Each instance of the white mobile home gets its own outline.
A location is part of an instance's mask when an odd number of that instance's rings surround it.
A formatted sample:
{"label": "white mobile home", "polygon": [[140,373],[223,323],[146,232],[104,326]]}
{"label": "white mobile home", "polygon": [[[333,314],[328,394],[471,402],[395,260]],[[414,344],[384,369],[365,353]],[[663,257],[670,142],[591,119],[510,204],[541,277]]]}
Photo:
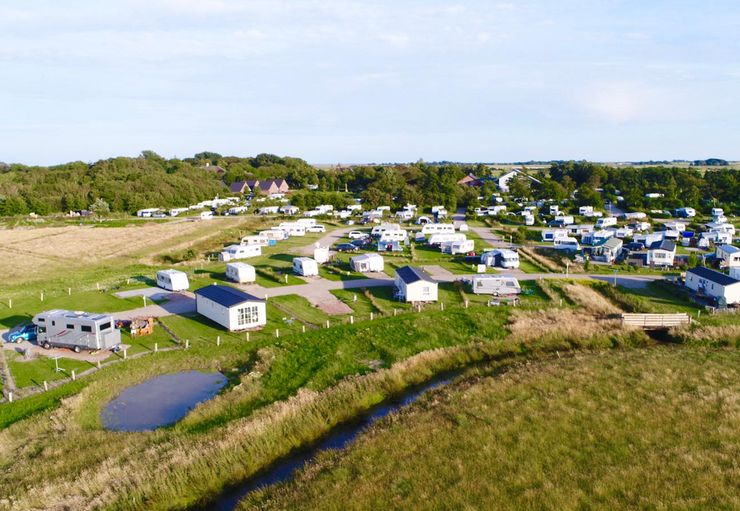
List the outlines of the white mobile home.
{"label": "white mobile home", "polygon": [[272,229],[280,229],[286,231],[288,234],[288,236],[305,236],[306,232],[306,227],[296,222],[282,222],[277,226]]}
{"label": "white mobile home", "polygon": [[313,226],[317,225],[317,222],[315,218],[301,218],[295,220],[294,224],[301,225],[307,228]]}
{"label": "white mobile home", "polygon": [[685,283],[686,287],[696,292],[712,298],[725,305],[731,305],[740,303],[740,280],[735,279],[725,274],[702,266],[687,270]]}
{"label": "white mobile home", "polygon": [[509,269],[514,269],[519,268],[519,257],[516,251],[508,249],[494,249],[496,250],[488,251],[481,255],[481,264],[491,267],[496,266]]}
{"label": "white mobile home", "polygon": [[262,255],[262,249],[261,245],[254,244],[250,245],[235,245],[237,244],[226,247],[219,255],[219,260],[224,261],[228,261],[253,257]]}
{"label": "white mobile home", "polygon": [[396,293],[396,297],[405,302],[433,302],[437,301],[438,295],[438,284],[427,272],[420,268],[409,266],[404,266],[396,270],[396,277],[395,281]]}
{"label": "white mobile home", "polygon": [[43,312],[33,317],[32,322],[36,327],[37,337],[37,343],[44,348],[61,347],[69,348],[78,353],[83,349],[98,350],[110,349],[120,344],[121,340],[120,330],[115,328],[115,322],[112,316],[101,314],[93,314],[85,312],[75,312],[64,310],[56,309],[49,311]]}
{"label": "white mobile home", "polygon": [[578,251],[580,248],[580,246],[577,239],[572,237],[565,237],[561,238],[554,239],[554,248],[558,250]]}
{"label": "white mobile home", "polygon": [[170,291],[176,292],[186,290],[189,288],[189,281],[186,273],[184,272],[172,269],[166,270],[159,270],[156,275],[157,286]]}
{"label": "white mobile home", "polygon": [[386,231],[397,231],[402,230],[400,224],[392,223],[383,223],[373,227],[371,231],[371,236],[378,238]]}
{"label": "white mobile home", "polygon": [[664,267],[673,266],[676,250],[675,242],[665,239],[661,241],[652,243],[648,248],[646,263],[649,266],[660,266]]}
{"label": "white mobile home", "polygon": [[360,273],[375,272],[382,272],[384,269],[384,260],[382,256],[376,253],[368,253],[355,256],[350,259],[350,265],[353,270]]}
{"label": "white mobile home", "polygon": [[628,212],[623,214],[623,217],[627,220],[642,220],[646,218],[647,218],[647,214],[643,212]]}
{"label": "white mobile home", "polygon": [[317,264],[323,264],[329,261],[330,257],[329,247],[322,247],[317,243],[314,249],[313,253],[313,257]]}
{"label": "white mobile home", "polygon": [[297,274],[304,277],[317,276],[319,275],[318,266],[317,262],[313,259],[308,257],[297,257],[293,259],[293,271]]}
{"label": "white mobile home", "polygon": [[515,295],[521,293],[521,288],[517,279],[513,277],[496,275],[474,275],[472,278],[472,290],[474,294],[490,294],[496,296],[500,296]]}
{"label": "white mobile home", "polygon": [[226,277],[235,282],[240,283],[252,283],[256,281],[256,271],[254,267],[246,263],[238,262],[233,263],[228,263],[226,266]]}
{"label": "white mobile home", "polygon": [[266,322],[266,306],[264,300],[228,286],[218,285],[209,285],[195,291],[197,312],[202,315],[231,331],[247,330],[264,326]]}
{"label": "white mobile home", "polygon": [[152,215],[160,211],[160,209],[158,208],[148,208],[146,209],[138,210],[136,214],[139,217],[152,217]]}
{"label": "white mobile home", "polygon": [[623,244],[622,240],[615,237],[610,237],[602,243],[592,248],[591,256],[594,261],[613,263],[621,251]]}
{"label": "white mobile home", "polygon": [[724,245],[717,246],[715,255],[716,259],[720,261],[720,265],[725,268],[731,268],[740,267],[740,248],[734,246],[729,244],[722,244]]}
{"label": "white mobile home", "polygon": [[579,209],[579,215],[586,216],[584,215],[589,215],[593,214],[594,210],[593,206],[580,206]]}
{"label": "white mobile home", "polygon": [[433,234],[429,236],[428,243],[431,245],[440,245],[446,242],[455,242],[464,241],[468,238],[465,234],[461,233],[456,233],[443,233]]}
{"label": "white mobile home", "polygon": [[447,233],[454,233],[455,229],[454,224],[445,224],[433,223],[429,223],[423,226],[421,232],[425,235]]}
{"label": "white mobile home", "polygon": [[554,218],[554,222],[561,226],[565,226],[570,225],[575,223],[575,218],[571,215],[559,215]]}
{"label": "white mobile home", "polygon": [[248,212],[248,207],[246,206],[236,206],[228,209],[227,213],[229,214],[227,215],[237,215]]}

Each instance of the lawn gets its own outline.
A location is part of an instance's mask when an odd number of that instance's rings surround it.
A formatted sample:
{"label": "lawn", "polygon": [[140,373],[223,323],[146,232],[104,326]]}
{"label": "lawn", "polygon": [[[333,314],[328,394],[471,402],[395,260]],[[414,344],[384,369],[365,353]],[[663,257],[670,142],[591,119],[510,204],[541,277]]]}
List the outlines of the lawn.
{"label": "lawn", "polygon": [[[9,367],[13,376],[15,383],[18,388],[43,385],[44,381],[51,382],[59,379],[70,378],[72,369],[78,374],[84,370],[94,367],[94,365],[88,362],[75,360],[66,358],[61,358],[56,362],[49,357],[39,356],[26,362],[20,353],[6,351],[6,355]],[[54,364],[58,364],[59,371],[55,371],[57,366]]]}
{"label": "lawn", "polygon": [[740,505],[737,476],[740,357],[737,351],[712,351],[684,348],[640,350],[570,357],[508,368],[492,366],[490,372],[433,392],[403,412],[384,419],[344,451],[325,451],[293,482],[257,492],[241,503],[240,509],[487,509],[492,506],[498,509],[737,509]]}

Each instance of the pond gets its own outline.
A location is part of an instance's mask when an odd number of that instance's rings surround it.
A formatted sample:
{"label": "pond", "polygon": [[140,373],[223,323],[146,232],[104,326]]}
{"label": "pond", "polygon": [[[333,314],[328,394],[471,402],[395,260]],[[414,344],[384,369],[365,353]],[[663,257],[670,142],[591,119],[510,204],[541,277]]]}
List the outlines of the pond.
{"label": "pond", "polygon": [[106,405],[101,414],[101,418],[105,428],[116,431],[146,431],[173,424],[182,418],[198,404],[217,395],[227,382],[226,377],[219,372],[205,373],[198,371],[186,371],[155,377],[140,384],[128,388]]}

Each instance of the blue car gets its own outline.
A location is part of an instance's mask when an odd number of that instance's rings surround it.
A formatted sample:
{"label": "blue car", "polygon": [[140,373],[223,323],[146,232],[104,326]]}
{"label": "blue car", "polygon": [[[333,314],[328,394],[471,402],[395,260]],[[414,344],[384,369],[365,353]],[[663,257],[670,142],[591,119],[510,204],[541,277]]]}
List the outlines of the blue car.
{"label": "blue car", "polygon": [[31,341],[36,340],[37,336],[37,329],[36,325],[28,323],[24,325],[13,331],[9,333],[8,338],[10,343],[20,342],[24,340],[27,341]]}

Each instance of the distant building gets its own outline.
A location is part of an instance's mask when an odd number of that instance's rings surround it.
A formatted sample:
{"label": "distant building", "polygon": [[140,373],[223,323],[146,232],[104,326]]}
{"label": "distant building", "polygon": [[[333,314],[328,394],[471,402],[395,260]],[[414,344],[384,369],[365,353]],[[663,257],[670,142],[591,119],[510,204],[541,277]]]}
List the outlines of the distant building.
{"label": "distant building", "polygon": [[519,175],[526,177],[531,180],[537,183],[541,183],[539,180],[526,174],[519,170],[515,169],[507,173],[506,173],[498,178],[497,183],[498,188],[503,192],[509,192],[509,182],[514,178]]}
{"label": "distant building", "polygon": [[664,239],[664,240],[654,242],[649,245],[647,253],[646,264],[649,266],[673,266],[676,252],[676,246],[674,242],[669,240]]}
{"label": "distant building", "polygon": [[283,193],[287,193],[291,190],[285,179],[272,179],[264,181],[254,180],[247,180],[246,183],[252,191],[261,193],[263,195],[270,195]]}
{"label": "distant building", "polygon": [[251,189],[247,183],[247,181],[237,181],[228,186],[231,193],[247,194],[251,192]]}
{"label": "distant building", "polygon": [[729,244],[722,244],[724,245],[717,246],[715,255],[716,259],[720,262],[720,266],[724,268],[733,268],[740,267],[740,248],[734,246]]}
{"label": "distant building", "polygon": [[615,261],[621,250],[623,245],[622,240],[615,237],[610,237],[600,244],[593,247],[591,251],[591,257],[593,261],[597,261],[611,263]]}
{"label": "distant building", "polygon": [[471,173],[470,173],[464,177],[457,182],[458,185],[465,186],[476,187],[481,185],[481,181],[478,177]]}

